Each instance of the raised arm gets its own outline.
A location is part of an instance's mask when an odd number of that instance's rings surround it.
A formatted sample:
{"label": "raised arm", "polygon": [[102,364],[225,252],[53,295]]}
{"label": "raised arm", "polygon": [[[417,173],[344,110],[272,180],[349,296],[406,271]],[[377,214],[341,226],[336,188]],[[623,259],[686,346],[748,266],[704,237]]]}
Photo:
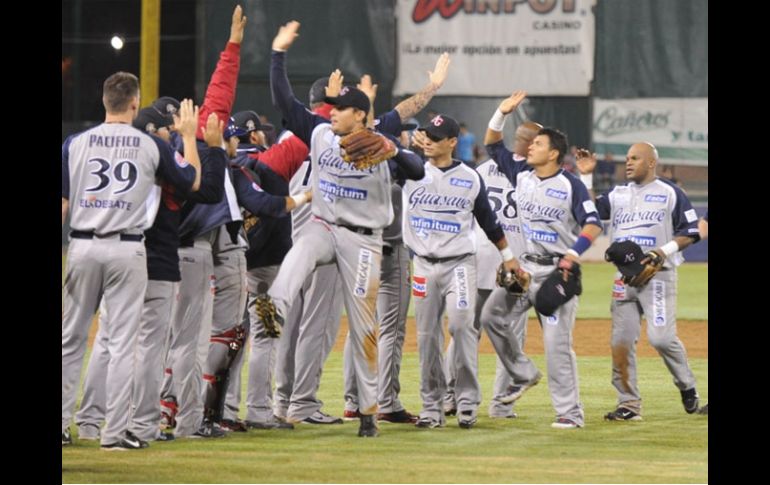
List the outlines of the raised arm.
{"label": "raised arm", "polygon": [[428,71],[429,81],[422,90],[398,104],[394,109],[398,112],[402,122],[404,122],[413,117],[423,109],[430,101],[446,80],[449,65],[451,61],[447,53],[443,53],[438,59],[433,71]]}
{"label": "raised arm", "polygon": [[518,90],[513,92],[511,96],[502,101],[490,121],[484,139],[484,144],[489,145],[497,142],[503,139],[503,128],[506,118],[511,112],[515,110],[526,97],[526,91]]}

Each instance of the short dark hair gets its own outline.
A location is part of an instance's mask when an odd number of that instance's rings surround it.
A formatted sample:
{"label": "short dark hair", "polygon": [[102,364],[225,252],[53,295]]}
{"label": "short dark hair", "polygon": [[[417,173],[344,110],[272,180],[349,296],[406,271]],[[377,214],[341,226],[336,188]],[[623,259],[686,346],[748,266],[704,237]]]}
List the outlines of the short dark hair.
{"label": "short dark hair", "polygon": [[139,91],[139,82],[137,77],[133,74],[121,71],[113,74],[106,79],[103,86],[103,101],[107,111],[118,113],[127,111],[132,98],[138,95]]}
{"label": "short dark hair", "polygon": [[549,149],[553,149],[558,151],[557,163],[560,165],[563,164],[565,154],[567,153],[568,145],[567,135],[556,129],[547,127],[539,130],[538,135],[544,135],[549,137]]}

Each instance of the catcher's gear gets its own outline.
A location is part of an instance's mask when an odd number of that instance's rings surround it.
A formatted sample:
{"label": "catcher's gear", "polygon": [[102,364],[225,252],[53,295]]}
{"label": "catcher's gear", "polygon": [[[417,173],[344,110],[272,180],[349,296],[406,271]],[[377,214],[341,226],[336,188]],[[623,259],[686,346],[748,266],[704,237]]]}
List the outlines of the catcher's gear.
{"label": "catcher's gear", "polygon": [[531,275],[520,268],[512,272],[506,270],[504,263],[501,263],[497,270],[496,279],[497,285],[506,289],[511,295],[521,295],[527,292],[531,281]]}
{"label": "catcher's gear", "polygon": [[609,247],[605,253],[605,259],[615,264],[622,276],[621,280],[626,284],[633,287],[640,287],[646,285],[649,281],[663,266],[665,257],[655,251],[650,251],[645,254],[638,244],[630,240],[616,241]]}
{"label": "catcher's gear", "polygon": [[581,271],[579,263],[563,258],[559,262],[556,269],[548,276],[541,286],[536,295],[535,308],[538,313],[548,316],[552,316],[559,307],[573,298],[573,297],[582,293],[581,275]]}
{"label": "catcher's gear", "polygon": [[342,155],[344,160],[354,165],[356,169],[363,170],[371,167],[393,157],[397,154],[397,149],[394,143],[387,138],[368,129],[364,129],[349,134],[340,139],[340,146],[343,151]]}

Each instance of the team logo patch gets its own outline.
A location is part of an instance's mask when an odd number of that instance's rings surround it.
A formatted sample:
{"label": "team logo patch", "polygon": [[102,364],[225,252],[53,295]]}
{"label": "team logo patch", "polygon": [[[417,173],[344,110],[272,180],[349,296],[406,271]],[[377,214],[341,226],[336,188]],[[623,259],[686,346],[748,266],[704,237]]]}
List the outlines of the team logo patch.
{"label": "team logo patch", "polygon": [[566,200],[568,195],[566,191],[559,190],[551,188],[550,188],[546,190],[546,196],[559,199],[562,200]]}
{"label": "team logo patch", "polygon": [[469,308],[469,296],[467,272],[465,266],[459,266],[454,269],[455,281],[455,286],[457,294],[456,309],[465,310]]}
{"label": "team logo patch", "polygon": [[364,248],[359,251],[358,266],[356,272],[356,278],[354,290],[354,295],[360,298],[366,297],[368,289],[369,278],[370,276],[373,257],[373,253],[369,250]]}
{"label": "team logo patch", "polygon": [[263,189],[254,182],[251,183],[253,189],[258,192],[263,192]]}
{"label": "team logo patch", "polygon": [[546,324],[554,326],[558,325],[558,316],[555,314],[550,316],[546,316],[545,319]]}
{"label": "team logo patch", "polygon": [[587,200],[583,202],[583,208],[586,213],[596,212],[597,210],[595,205],[593,201],[591,200]]}
{"label": "team logo patch", "polygon": [[450,177],[450,185],[469,189],[472,188],[473,184],[474,183],[470,180],[457,178],[452,177],[451,179]]}
{"label": "team logo patch", "polygon": [[697,220],[698,218],[696,213],[694,209],[690,209],[686,211],[685,210],[684,214],[688,222],[693,222]]}
{"label": "team logo patch", "polygon": [[444,120],[441,115],[436,115],[430,122],[435,126],[441,126],[444,122]]}
{"label": "team logo patch", "polygon": [[174,156],[176,163],[181,167],[187,167],[189,164],[179,152],[175,151]]}
{"label": "team logo patch", "polygon": [[621,279],[615,279],[613,284],[612,291],[612,298],[618,300],[624,300],[626,297],[626,287],[624,283],[623,283]]}
{"label": "team logo patch", "polygon": [[423,298],[427,295],[427,281],[426,277],[422,276],[418,276],[414,275],[412,279],[412,284],[413,296]]}
{"label": "team logo patch", "polygon": [[652,281],[653,315],[653,325],[657,327],[661,327],[666,325],[666,309],[665,286],[665,282],[657,280]]}
{"label": "team logo patch", "polygon": [[644,198],[645,202],[664,203],[667,201],[667,196],[662,194],[647,194]]}

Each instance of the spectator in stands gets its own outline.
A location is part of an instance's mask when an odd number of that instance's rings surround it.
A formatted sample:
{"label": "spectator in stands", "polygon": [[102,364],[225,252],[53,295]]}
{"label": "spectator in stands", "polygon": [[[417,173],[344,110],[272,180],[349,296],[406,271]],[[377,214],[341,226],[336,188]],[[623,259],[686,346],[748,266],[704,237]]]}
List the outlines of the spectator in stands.
{"label": "spectator in stands", "polygon": [[460,132],[456,147],[456,157],[463,161],[466,164],[472,167],[475,167],[475,136],[470,132],[469,132],[465,123],[459,123]]}

